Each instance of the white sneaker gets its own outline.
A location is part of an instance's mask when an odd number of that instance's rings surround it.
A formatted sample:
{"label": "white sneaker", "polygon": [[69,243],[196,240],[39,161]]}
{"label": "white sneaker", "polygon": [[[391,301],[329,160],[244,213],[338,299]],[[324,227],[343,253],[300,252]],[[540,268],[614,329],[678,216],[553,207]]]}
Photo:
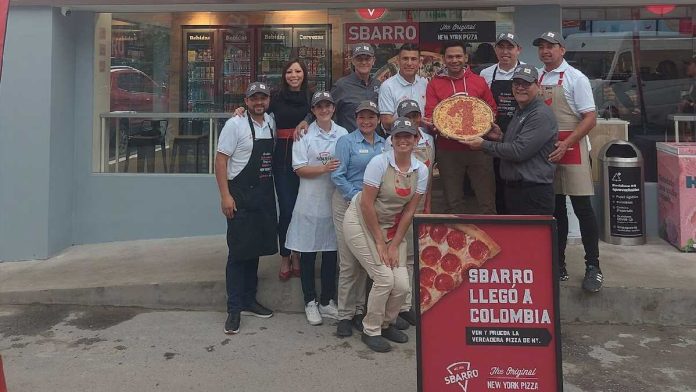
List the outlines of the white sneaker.
{"label": "white sneaker", "polygon": [[336,304],[333,300],[329,300],[331,301],[326,306],[320,305],[319,306],[319,310],[322,316],[329,318],[338,320],[338,313]]}
{"label": "white sneaker", "polygon": [[306,304],[305,308],[306,318],[310,325],[319,325],[323,323],[322,317],[319,311],[317,301],[311,301]]}

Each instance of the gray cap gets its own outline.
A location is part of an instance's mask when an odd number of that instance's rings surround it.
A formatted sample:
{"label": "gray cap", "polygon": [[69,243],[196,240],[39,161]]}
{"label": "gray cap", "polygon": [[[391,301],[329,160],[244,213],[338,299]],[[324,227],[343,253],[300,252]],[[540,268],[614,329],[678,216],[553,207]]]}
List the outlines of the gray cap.
{"label": "gray cap", "polygon": [[403,117],[398,117],[394,122],[391,129],[390,134],[393,135],[400,133],[408,133],[414,135],[418,135],[417,125],[407,118]]}
{"label": "gray cap", "polygon": [[505,41],[519,47],[520,46],[518,42],[514,33],[509,32],[505,32],[498,35],[495,42],[496,45],[501,42]]}
{"label": "gray cap", "polygon": [[353,46],[352,51],[352,57],[354,58],[361,55],[366,55],[374,57],[375,53],[374,49],[371,44],[365,43],[360,43]]}
{"label": "gray cap", "polygon": [[355,111],[356,114],[364,110],[368,110],[378,115],[380,114],[377,104],[371,101],[367,100],[360,102]]}
{"label": "gray cap", "polygon": [[397,115],[400,117],[405,117],[407,114],[415,112],[422,113],[418,104],[415,100],[407,99],[408,100],[401,101],[398,106],[397,111]]}
{"label": "gray cap", "polygon": [[563,47],[565,47],[565,42],[563,36],[557,32],[550,31],[544,33],[538,38],[533,41],[533,46],[540,46],[542,40],[554,44],[558,44]]}
{"label": "gray cap", "polygon": [[270,87],[267,83],[261,82],[254,82],[250,84],[249,84],[246,91],[245,96],[249,97],[257,93],[261,93],[270,96],[271,94]]}
{"label": "gray cap", "polygon": [[533,67],[525,64],[517,67],[513,74],[512,79],[521,79],[533,83],[538,80],[538,71]]}
{"label": "gray cap", "polygon": [[329,103],[335,104],[335,102],[332,97],[330,93],[327,91],[320,91],[315,93],[312,97],[311,101],[311,105],[312,107],[316,106],[319,102],[326,101],[331,102]]}

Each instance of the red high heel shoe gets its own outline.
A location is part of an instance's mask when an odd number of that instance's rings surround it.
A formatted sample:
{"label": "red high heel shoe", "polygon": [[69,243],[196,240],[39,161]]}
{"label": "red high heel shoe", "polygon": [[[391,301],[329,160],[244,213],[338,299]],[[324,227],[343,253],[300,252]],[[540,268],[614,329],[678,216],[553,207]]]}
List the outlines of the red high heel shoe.
{"label": "red high heel shoe", "polygon": [[[282,270],[282,266],[284,261],[281,261],[281,269],[278,274],[278,277],[280,281],[284,282],[289,280],[292,275],[293,272],[291,268],[287,271],[283,272]],[[290,263],[290,260],[287,260],[288,264]]]}

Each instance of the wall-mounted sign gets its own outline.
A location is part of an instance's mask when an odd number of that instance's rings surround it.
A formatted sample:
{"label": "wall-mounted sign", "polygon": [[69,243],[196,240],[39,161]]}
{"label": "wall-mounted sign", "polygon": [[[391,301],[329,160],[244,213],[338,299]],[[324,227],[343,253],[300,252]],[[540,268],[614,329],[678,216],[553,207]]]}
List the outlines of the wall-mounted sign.
{"label": "wall-mounted sign", "polygon": [[345,39],[347,44],[365,43],[376,44],[403,44],[407,42],[419,43],[419,25],[415,23],[345,23]]}
{"label": "wall-mounted sign", "polygon": [[357,10],[358,15],[363,19],[368,20],[377,20],[383,17],[388,9],[385,8],[362,8]]}
{"label": "wall-mounted sign", "polygon": [[496,38],[496,34],[495,21],[460,21],[456,22],[433,22],[421,23],[420,26],[422,41],[429,42],[439,42],[453,40],[462,40],[468,42],[494,42]]}

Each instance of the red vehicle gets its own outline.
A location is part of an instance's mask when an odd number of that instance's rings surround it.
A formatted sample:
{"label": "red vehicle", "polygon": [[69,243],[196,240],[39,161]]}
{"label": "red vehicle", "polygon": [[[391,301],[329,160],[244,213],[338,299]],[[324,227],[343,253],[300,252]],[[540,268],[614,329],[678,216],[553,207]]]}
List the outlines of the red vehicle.
{"label": "red vehicle", "polygon": [[166,89],[140,70],[127,66],[112,66],[110,73],[110,81],[111,85],[110,94],[110,111],[160,112],[167,112],[169,104],[168,95]]}

